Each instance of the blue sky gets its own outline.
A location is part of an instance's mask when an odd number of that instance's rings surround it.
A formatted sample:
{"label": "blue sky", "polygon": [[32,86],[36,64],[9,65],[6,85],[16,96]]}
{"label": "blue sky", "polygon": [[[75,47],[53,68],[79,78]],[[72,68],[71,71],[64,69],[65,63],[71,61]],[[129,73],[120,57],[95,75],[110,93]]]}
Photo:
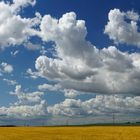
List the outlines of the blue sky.
{"label": "blue sky", "polygon": [[[139,25],[140,21],[139,0],[133,0],[125,1],[119,0],[106,2],[105,0],[84,0],[79,2],[74,0],[69,1],[61,0],[58,2],[51,0],[44,1],[42,0],[6,0],[0,2],[0,30],[0,103],[0,113],[4,119],[8,122],[10,118],[17,119],[22,118],[22,120],[38,118],[48,119],[47,116],[51,116],[51,119],[61,117],[65,119],[68,117],[78,118],[76,117],[89,117],[87,121],[96,116],[102,117],[109,122],[108,116],[111,116],[114,111],[118,117],[116,121],[123,121],[127,120],[134,121],[139,118],[140,85],[140,38]],[[97,119],[98,123],[102,119]],[[126,111],[129,115],[125,116]]]}

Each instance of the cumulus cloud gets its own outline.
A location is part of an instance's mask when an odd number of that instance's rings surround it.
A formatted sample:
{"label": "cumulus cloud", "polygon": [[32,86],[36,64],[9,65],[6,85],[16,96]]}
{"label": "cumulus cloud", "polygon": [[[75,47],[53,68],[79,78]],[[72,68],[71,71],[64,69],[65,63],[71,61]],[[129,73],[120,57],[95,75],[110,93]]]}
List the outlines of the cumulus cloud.
{"label": "cumulus cloud", "polygon": [[2,62],[0,65],[0,72],[3,73],[12,73],[14,69],[13,66],[5,62]]}
{"label": "cumulus cloud", "polygon": [[57,92],[55,91],[60,92],[65,94],[63,95],[67,98],[75,98],[77,95],[82,94],[77,91],[72,89],[65,89],[59,84],[52,84],[54,85],[50,84],[41,84],[43,85],[38,85],[38,89],[41,91],[48,91]]}
{"label": "cumulus cloud", "polygon": [[19,101],[15,103],[18,104],[22,104],[33,103],[40,102],[42,100],[41,97],[44,93],[42,92],[38,92],[40,91],[28,93],[23,92],[21,88],[22,88],[21,85],[16,85],[15,91],[14,92],[10,92],[11,95],[13,95],[17,96],[18,100]]}
{"label": "cumulus cloud", "polygon": [[20,119],[28,117],[32,118],[44,115],[48,114],[47,113],[47,105],[46,101],[41,98],[43,96],[43,92],[36,91],[34,92],[26,92],[22,91],[22,89],[21,85],[16,85],[15,91],[14,92],[10,92],[11,95],[15,95],[18,99],[14,104],[10,104],[10,106],[8,107],[2,106],[4,107],[0,107],[0,114],[5,115],[9,117],[20,118],[22,118]]}
{"label": "cumulus cloud", "polygon": [[9,85],[17,85],[17,82],[14,80],[12,80],[4,78],[3,81],[4,81]]}
{"label": "cumulus cloud", "polygon": [[96,97],[85,101],[78,100],[72,99],[67,99],[64,101],[58,104],[53,105],[55,106],[50,106],[46,109],[48,109],[48,113],[50,113],[54,115],[73,116],[83,116],[94,115],[92,116],[101,115],[105,115],[114,113],[120,115],[127,113],[128,114],[139,114],[140,98],[139,96],[131,97],[123,97],[115,95],[116,96],[98,95]]}
{"label": "cumulus cloud", "polygon": [[[39,77],[39,73],[35,72],[33,72],[31,68],[29,68],[26,70],[26,74],[30,76],[29,77],[33,79],[37,79]],[[27,77],[28,79],[28,76]]]}
{"label": "cumulus cloud", "polygon": [[21,7],[22,8],[29,6],[28,5],[34,6],[36,4],[36,0],[13,0],[12,8],[13,7],[16,11],[18,9],[19,11]]}
{"label": "cumulus cloud", "polygon": [[105,29],[104,33],[108,35],[110,39],[111,39],[117,44],[121,43],[122,44],[134,45],[138,47],[140,47],[140,34],[138,24],[139,20],[140,22],[139,14],[133,11],[131,11],[123,12],[118,9],[113,9],[112,11],[111,9],[108,15],[108,18],[109,20],[106,26],[105,25]]}
{"label": "cumulus cloud", "polygon": [[27,118],[31,117],[29,118],[34,118],[39,116],[46,115],[46,103],[45,101],[41,101],[41,102],[37,104],[30,106],[32,105],[20,105],[16,106],[15,104],[15,106],[5,107],[0,107],[0,113],[9,117],[17,118],[21,119],[29,117]]}
{"label": "cumulus cloud", "polygon": [[[140,57],[139,53],[132,53],[130,54],[126,52],[122,52],[114,46],[110,46],[107,48],[99,49],[90,42],[86,40],[87,30],[85,25],[85,21],[81,20],[77,20],[75,12],[65,13],[59,20],[54,18],[49,15],[45,15],[42,19],[40,26],[40,32],[39,34],[43,41],[50,42],[48,41],[53,41],[55,45],[54,48],[56,53],[56,57],[40,56],[36,59],[35,66],[37,72],[33,72],[30,70],[31,75],[37,77],[39,76],[56,82],[60,85],[62,89],[67,89],[71,90],[96,93],[103,94],[110,94],[115,93],[122,94],[139,94],[140,89],[139,85],[140,81],[138,77],[139,77],[140,66],[139,63]],[[138,20],[138,15],[132,12],[128,12],[127,15],[130,18],[134,20]]]}
{"label": "cumulus cloud", "polygon": [[68,90],[69,89],[64,89],[64,96],[68,98],[74,98],[78,95],[80,94],[80,93],[72,89]]}
{"label": "cumulus cloud", "polygon": [[[10,104],[9,108],[4,106],[0,107],[0,114],[9,117],[18,118],[22,119],[27,117],[30,118],[35,118],[40,116],[44,116],[51,115],[54,117],[56,116],[75,117],[84,116],[82,117],[93,116],[101,116],[99,115],[107,116],[110,114],[115,113],[115,115],[119,115],[132,114],[139,114],[140,110],[140,97],[138,96],[132,96],[112,95],[97,95],[93,98],[83,101],[79,99],[71,99],[69,98],[73,96],[68,96],[69,99],[66,99],[62,102],[53,105],[47,106],[47,102],[40,97],[44,94],[41,92],[36,91],[34,92],[23,92],[21,88],[21,85],[16,85],[15,91],[14,92],[10,92],[11,95],[13,95],[17,96],[18,100],[18,101],[13,104]],[[76,91],[66,91],[73,95],[72,92],[76,92],[74,93],[77,94]]]}
{"label": "cumulus cloud", "polygon": [[42,47],[38,44],[34,44],[30,42],[26,43],[25,45],[28,50],[40,50],[41,48]]}
{"label": "cumulus cloud", "polygon": [[19,13],[21,13],[20,12],[19,8],[27,6],[30,4],[33,5],[35,4],[35,1],[29,0],[14,0],[13,3],[7,3],[3,1],[0,2],[0,49],[3,49],[12,45],[18,45],[22,44],[28,40],[31,36],[35,35],[35,29],[33,29],[35,26],[39,24],[40,20],[40,18],[38,12],[34,18],[22,18]]}
{"label": "cumulus cloud", "polygon": [[38,88],[39,90],[46,91],[46,90],[53,91],[57,91],[61,89],[61,86],[57,84],[52,85],[50,84],[41,84],[43,85],[39,85]]}

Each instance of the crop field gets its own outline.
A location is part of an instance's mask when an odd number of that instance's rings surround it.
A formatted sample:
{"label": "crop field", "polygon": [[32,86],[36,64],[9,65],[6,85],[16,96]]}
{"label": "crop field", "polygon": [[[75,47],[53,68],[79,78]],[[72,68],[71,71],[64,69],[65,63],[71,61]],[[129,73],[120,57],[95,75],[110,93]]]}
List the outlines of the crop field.
{"label": "crop field", "polygon": [[140,127],[138,126],[93,126],[89,127],[0,127],[0,140],[140,140]]}

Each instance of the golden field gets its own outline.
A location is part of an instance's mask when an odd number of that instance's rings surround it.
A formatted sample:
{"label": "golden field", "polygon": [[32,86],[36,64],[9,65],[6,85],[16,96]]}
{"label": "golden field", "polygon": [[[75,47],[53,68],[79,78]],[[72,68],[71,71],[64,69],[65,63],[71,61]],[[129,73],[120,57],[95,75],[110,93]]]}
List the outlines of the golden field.
{"label": "golden field", "polygon": [[140,140],[140,127],[136,126],[93,126],[89,127],[0,127],[0,140]]}

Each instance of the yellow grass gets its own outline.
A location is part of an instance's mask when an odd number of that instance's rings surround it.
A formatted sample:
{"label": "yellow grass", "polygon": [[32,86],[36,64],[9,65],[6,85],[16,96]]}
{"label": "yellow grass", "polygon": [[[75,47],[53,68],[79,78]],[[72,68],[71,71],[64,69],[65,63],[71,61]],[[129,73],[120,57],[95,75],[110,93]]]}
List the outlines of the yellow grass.
{"label": "yellow grass", "polygon": [[133,127],[127,126],[122,126],[124,127],[118,126],[94,126],[92,127],[11,127],[7,128],[7,127],[0,128],[0,140],[140,140],[140,127],[136,127],[132,126]]}

